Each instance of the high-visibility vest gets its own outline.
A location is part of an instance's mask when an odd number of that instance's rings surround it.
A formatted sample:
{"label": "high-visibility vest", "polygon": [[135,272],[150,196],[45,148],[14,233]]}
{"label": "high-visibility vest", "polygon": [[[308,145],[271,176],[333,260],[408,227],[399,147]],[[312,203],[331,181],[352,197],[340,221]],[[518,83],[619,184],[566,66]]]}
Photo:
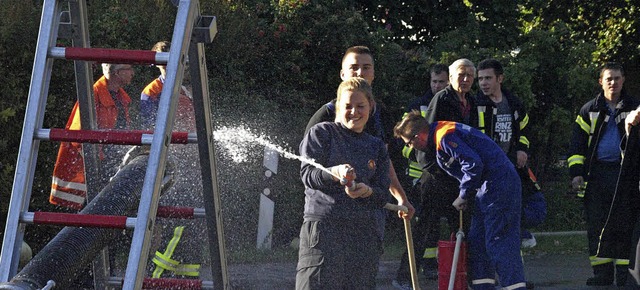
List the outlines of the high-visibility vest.
{"label": "high-visibility vest", "polygon": [[[62,142],[60,146],[53,174],[50,198],[50,203],[80,210],[85,202],[87,189],[85,181],[84,168],[84,162],[81,143],[71,142]],[[65,127],[68,130],[78,130],[81,128],[80,121],[79,106],[77,102],[73,108],[71,115]]]}
{"label": "high-visibility vest", "polygon": [[[86,201],[86,194],[87,190],[85,176],[85,172],[83,155],[81,143],[71,142],[61,142],[52,178],[52,184],[49,201],[53,204],[76,209],[81,209]],[[103,75],[93,86],[96,110],[96,120],[99,129],[111,129],[115,128],[118,117],[118,109],[107,87],[107,80]],[[76,102],[65,127],[68,130],[77,130],[81,129],[79,103]],[[130,121],[128,109],[131,99],[121,87],[117,93],[118,99],[122,105],[124,113],[124,119],[128,128]],[[99,158],[104,160],[104,155],[101,149]]]}
{"label": "high-visibility vest", "polygon": [[[408,162],[407,175],[415,180],[421,178],[422,174],[422,170],[423,166],[415,160],[415,156],[411,156],[416,153],[414,152],[413,148],[409,147],[410,146],[405,145],[402,150],[403,157],[407,158]],[[427,106],[421,106],[420,109],[421,116],[424,117],[426,116],[426,112]],[[403,118],[409,113],[407,112],[403,113]]]}
{"label": "high-visibility vest", "polygon": [[179,226],[174,229],[174,234],[172,238],[169,242],[164,252],[156,251],[155,256],[152,260],[156,267],[153,272],[152,278],[160,278],[164,271],[171,271],[178,275],[185,276],[198,277],[199,275],[200,264],[184,264],[179,261],[172,258],[176,248],[180,241],[185,227],[183,226]]}

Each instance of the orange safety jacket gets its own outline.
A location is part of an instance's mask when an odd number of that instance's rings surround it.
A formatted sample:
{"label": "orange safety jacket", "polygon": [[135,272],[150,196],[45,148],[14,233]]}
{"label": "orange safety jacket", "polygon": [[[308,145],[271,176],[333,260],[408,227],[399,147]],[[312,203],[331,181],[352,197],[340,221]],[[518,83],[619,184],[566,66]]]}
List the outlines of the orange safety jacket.
{"label": "orange safety jacket", "polygon": [[[81,209],[85,203],[87,189],[85,179],[85,172],[82,148],[82,143],[70,142],[62,142],[60,146],[55,166],[54,167],[50,197],[49,201],[53,204],[76,209]],[[118,116],[118,110],[114,101],[107,87],[107,80],[103,75],[93,86],[96,110],[96,120],[99,129],[114,129]],[[64,129],[71,130],[81,130],[79,104],[76,102],[66,125]],[[117,96],[124,109],[126,123],[127,127],[131,124],[128,110],[131,100],[127,93],[121,87],[118,92]],[[100,160],[104,159],[104,154],[100,148],[99,153]]]}

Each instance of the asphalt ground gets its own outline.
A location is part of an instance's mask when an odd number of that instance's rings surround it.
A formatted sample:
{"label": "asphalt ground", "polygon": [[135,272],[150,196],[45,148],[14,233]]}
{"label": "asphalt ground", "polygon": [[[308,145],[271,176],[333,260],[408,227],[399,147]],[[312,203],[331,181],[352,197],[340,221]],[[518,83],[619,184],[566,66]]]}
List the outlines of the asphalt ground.
{"label": "asphalt ground", "polygon": [[[620,289],[614,286],[600,287],[588,287],[585,283],[587,278],[592,275],[587,255],[583,254],[551,255],[524,256],[525,272],[527,280],[534,283],[536,289],[564,289],[568,290],[583,289],[597,290],[614,289]],[[295,283],[295,263],[270,263],[266,264],[230,265],[229,270],[230,278],[233,289],[261,290],[272,289],[294,289]],[[399,260],[381,261],[377,281],[377,290],[395,289],[392,285],[392,281],[395,275]],[[419,272],[421,289],[438,289],[438,280],[426,280]]]}

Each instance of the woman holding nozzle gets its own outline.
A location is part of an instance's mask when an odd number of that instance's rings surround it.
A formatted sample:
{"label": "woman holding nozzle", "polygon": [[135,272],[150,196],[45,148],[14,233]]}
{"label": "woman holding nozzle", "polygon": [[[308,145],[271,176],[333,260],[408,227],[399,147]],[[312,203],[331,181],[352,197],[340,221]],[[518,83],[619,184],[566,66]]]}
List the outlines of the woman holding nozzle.
{"label": "woman holding nozzle", "polygon": [[297,266],[296,289],[375,289],[379,258],[382,250],[382,240],[376,230],[375,210],[382,208],[389,198],[389,157],[383,141],[362,131],[369,117],[374,100],[371,87],[364,78],[350,78],[342,82],[337,91],[336,114],[335,122],[323,122],[315,125],[308,131],[300,145],[300,155],[314,161],[301,163],[301,176],[305,189],[304,221],[300,233],[299,257]]}

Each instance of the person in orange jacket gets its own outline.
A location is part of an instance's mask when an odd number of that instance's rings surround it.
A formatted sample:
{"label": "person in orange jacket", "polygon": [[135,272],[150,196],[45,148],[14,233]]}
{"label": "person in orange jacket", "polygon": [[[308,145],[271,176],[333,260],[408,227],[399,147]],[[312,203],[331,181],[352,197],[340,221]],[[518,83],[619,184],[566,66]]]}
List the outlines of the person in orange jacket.
{"label": "person in orange jacket", "polygon": [[[130,127],[129,109],[131,100],[123,88],[130,83],[134,75],[133,66],[126,64],[112,64],[102,63],[103,76],[94,83],[93,88],[96,110],[96,121],[99,129],[125,129]],[[52,177],[52,186],[49,201],[53,204],[80,210],[86,202],[86,195],[87,189],[86,184],[84,162],[81,143],[71,142],[62,142],[58,154]],[[100,176],[109,179],[117,170],[122,154],[117,145],[101,145],[99,151],[100,167],[101,171]],[[76,101],[66,125],[67,130],[81,130],[79,105]]]}
{"label": "person in orange jacket", "polygon": [[[160,76],[148,84],[142,91],[140,101],[140,119],[144,129],[154,129],[161,94],[167,74],[165,65],[156,65],[160,72]],[[178,106],[176,113],[176,118],[174,124],[174,131],[191,131],[195,130],[195,118],[191,93],[188,83],[189,75],[187,71],[184,75],[184,84],[182,85],[179,93]],[[169,52],[172,44],[168,41],[160,41],[155,43],[151,50],[158,52]]]}

